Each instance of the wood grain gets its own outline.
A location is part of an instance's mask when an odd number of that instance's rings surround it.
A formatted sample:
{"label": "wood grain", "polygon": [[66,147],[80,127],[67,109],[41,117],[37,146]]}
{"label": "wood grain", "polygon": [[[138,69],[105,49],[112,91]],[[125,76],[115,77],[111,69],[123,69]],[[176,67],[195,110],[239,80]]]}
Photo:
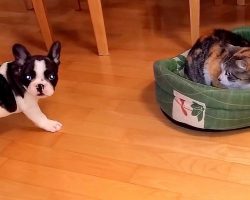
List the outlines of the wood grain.
{"label": "wood grain", "polygon": [[97,43],[98,51],[99,55],[104,56],[110,55],[109,54],[105,28],[103,14],[102,9],[101,0],[88,0],[89,9],[92,21],[94,31]]}
{"label": "wood grain", "polygon": [[[37,145],[33,145],[21,143],[15,143],[9,146],[1,153],[9,158],[22,161],[28,162],[39,165],[47,166],[51,167],[84,174],[112,179],[117,180],[129,180],[131,176],[137,167],[137,165],[132,163],[119,161],[111,159],[106,159],[101,157],[93,156],[89,156],[88,154],[84,154],[76,153],[68,151],[52,149],[45,147],[38,147]],[[0,163],[6,161],[6,158],[0,158]]]}
{"label": "wood grain", "polygon": [[191,34],[191,41],[193,45],[197,39],[200,35],[200,0],[189,0],[190,12],[190,18]]}
{"label": "wood grain", "polygon": [[43,38],[44,39],[47,50],[50,48],[53,42],[53,38],[51,29],[46,10],[46,5],[45,5],[43,0],[32,0],[32,2],[34,9],[35,13],[39,26],[40,27]]}
{"label": "wood grain", "polygon": [[[10,160],[3,165],[0,170],[0,177],[7,178],[14,181],[19,181],[28,184],[32,184],[48,188],[82,195],[86,195],[94,198],[116,200],[114,199],[119,199],[124,200],[129,198],[134,199],[145,199],[152,200],[157,198],[154,198],[160,194],[162,195],[157,199],[165,198],[176,199],[178,193],[174,193],[166,191],[156,190],[152,188],[149,188],[132,184],[115,181],[71,172],[52,168],[39,166],[17,161]],[[114,189],[116,192],[114,195]]]}
{"label": "wood grain", "polygon": [[177,192],[177,193],[181,193],[188,197],[193,197],[205,199],[245,199],[249,198],[250,193],[250,189],[248,186],[240,185],[232,183],[206,178],[202,178],[198,176],[192,176],[192,179],[188,174],[175,173],[174,171],[160,170],[155,169],[157,168],[142,167],[136,170],[137,171],[131,181],[132,183],[145,185],[145,186],[149,185],[155,188],[164,189]]}
{"label": "wood grain", "polygon": [[44,200],[48,199],[59,200],[96,200],[95,198],[91,198],[87,196],[69,193],[58,190],[54,190],[47,188],[43,188],[36,185],[32,185],[24,183],[12,181],[8,179],[2,178],[1,177],[0,184],[0,196],[3,200],[7,199],[14,200],[31,200],[35,199]]}

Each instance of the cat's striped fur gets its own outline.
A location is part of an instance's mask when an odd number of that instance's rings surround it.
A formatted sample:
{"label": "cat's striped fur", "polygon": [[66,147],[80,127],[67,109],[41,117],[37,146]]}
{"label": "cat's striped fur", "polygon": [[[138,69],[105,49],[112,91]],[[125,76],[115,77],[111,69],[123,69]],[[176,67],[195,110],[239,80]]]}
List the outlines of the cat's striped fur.
{"label": "cat's striped fur", "polygon": [[250,42],[239,35],[227,30],[219,29],[215,29],[212,33],[202,37],[198,39],[194,45],[189,52],[187,58],[187,65],[185,68],[185,72],[188,77],[193,81],[203,84],[210,85],[217,87],[226,88],[250,88]]}

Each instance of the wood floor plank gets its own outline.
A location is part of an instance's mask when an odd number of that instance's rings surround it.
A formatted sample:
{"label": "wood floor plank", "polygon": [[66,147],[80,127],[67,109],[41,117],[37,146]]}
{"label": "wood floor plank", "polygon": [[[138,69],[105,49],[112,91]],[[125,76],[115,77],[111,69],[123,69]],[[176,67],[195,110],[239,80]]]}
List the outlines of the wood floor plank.
{"label": "wood floor plank", "polygon": [[86,121],[76,124],[75,122],[74,127],[70,127],[64,128],[64,132],[69,133],[73,135],[75,135],[91,137],[102,139],[105,139],[115,141],[121,141],[124,136],[127,129],[120,127],[113,126],[102,124],[100,124],[92,122],[87,122]]}
{"label": "wood floor plank", "polygon": [[[106,64],[102,66],[101,67],[92,62],[88,62],[84,64],[85,68],[81,67],[83,64],[76,61],[71,62],[70,64],[75,66],[74,70],[76,70],[82,73],[86,72],[89,73],[94,73],[108,75],[112,75],[130,78],[138,78],[138,74],[140,74],[140,79],[149,79],[151,80],[153,76],[152,73],[152,62],[143,63],[141,66],[139,62],[137,65],[139,67],[134,67],[134,63],[131,67],[125,64],[123,64],[118,58],[116,62],[114,57],[114,64]],[[143,69],[145,73],[141,73],[141,69]],[[114,69],[114,66],[118,66],[116,67]],[[67,65],[66,68],[67,70]]]}
{"label": "wood floor plank", "polygon": [[[110,125],[114,124],[117,126],[128,128],[137,129],[145,131],[162,131],[167,132],[170,134],[174,132],[177,133],[178,131],[171,127],[171,126],[170,122],[163,118],[156,118],[152,119],[152,117],[148,117],[121,113],[110,110],[111,111],[99,110],[93,110],[86,118],[85,120],[89,122],[96,122],[102,124]],[[171,129],[171,131],[165,129],[167,127]]]}
{"label": "wood floor plank", "polygon": [[5,161],[6,163],[7,158],[5,157],[0,157],[0,167]]}
{"label": "wood floor plank", "polygon": [[233,200],[240,199],[248,199],[250,195],[250,188],[247,186],[227,182],[223,181],[196,176],[192,176],[185,174],[177,173],[173,171],[163,170],[158,170],[154,168],[142,167],[138,168],[134,176],[131,180],[132,183],[139,184],[156,188],[168,190],[183,194],[188,197],[195,197],[200,200],[223,199]]}
{"label": "wood floor plank", "polygon": [[50,146],[54,144],[57,139],[58,139],[59,135],[58,133],[54,134],[49,134],[38,128],[29,121],[24,115],[18,114],[9,117],[0,122],[0,126],[3,126],[4,128],[0,134],[0,141],[4,140],[13,141],[20,141],[26,143],[44,146]]}
{"label": "wood floor plank", "polygon": [[[59,133],[53,134],[46,133],[43,131],[34,127],[19,126],[18,124],[13,124],[11,125],[7,125],[5,126],[9,128],[9,130],[0,134],[0,138],[9,140],[13,141],[17,141],[29,144],[34,144],[40,146],[51,146],[56,142],[60,135]],[[17,127],[12,127],[15,126]]]}
{"label": "wood floor plank", "polygon": [[[6,156],[8,158],[40,165],[56,168],[69,171],[74,172],[96,176],[105,178],[127,182],[131,177],[137,166],[136,164],[98,157],[82,154],[61,150],[57,150],[45,147],[44,147],[22,143],[13,143],[5,148],[1,155]],[[1,156],[0,158],[0,165],[1,167]],[[4,161],[5,161],[3,157],[2,159]]]}
{"label": "wood floor plank", "polygon": [[[0,122],[0,126],[2,126],[5,128],[0,135],[0,138],[12,140],[16,141],[20,141],[28,143],[46,146],[50,146],[56,141],[59,136],[59,133],[52,134],[44,131],[32,123],[27,117],[22,114],[17,114],[4,119]],[[59,121],[63,124],[63,128],[67,129],[74,128],[75,123],[82,124],[83,118],[87,116],[91,109],[87,108],[81,108],[75,107],[71,109],[65,109],[65,105],[52,102],[48,103],[43,101],[40,103],[44,113],[46,113],[49,118],[54,119]],[[69,119],[72,119],[71,123],[63,123]],[[26,131],[23,132],[16,131],[20,129]],[[75,116],[77,120],[73,120]],[[56,109],[59,112],[55,112]],[[63,115],[61,114],[63,111]]]}
{"label": "wood floor plank", "polygon": [[227,179],[228,174],[230,170],[230,163],[225,162],[217,160],[209,159],[205,158],[201,156],[191,156],[193,155],[178,152],[170,151],[164,149],[148,147],[143,146],[120,143],[115,142],[84,137],[80,138],[72,135],[65,135],[55,144],[54,148],[63,149],[69,151],[75,152],[82,153],[95,156],[99,156],[122,161],[131,162],[138,164],[162,168],[166,169],[170,169],[182,172],[221,179]]}
{"label": "wood floor plank", "polygon": [[[62,71],[60,75],[60,80],[75,81],[76,81],[80,83],[91,83],[109,86],[114,86],[124,88],[136,89],[140,90],[144,89],[146,85],[150,84],[152,81],[152,77],[151,77],[147,79],[142,77],[143,78],[137,77],[129,77],[123,74],[122,76],[111,74],[104,74],[102,70],[101,72],[103,73],[91,73],[87,72],[85,65],[86,64],[79,64],[77,65],[81,68],[79,70],[75,68],[66,71]],[[82,69],[86,70],[83,74]],[[89,64],[92,65],[94,64]]]}
{"label": "wood floor plank", "polygon": [[[91,122],[108,125],[113,125],[118,126],[124,128],[153,133],[157,132],[158,133],[164,133],[167,135],[171,135],[180,136],[186,138],[195,138],[201,140],[209,140],[210,134],[206,132],[202,131],[198,131],[190,129],[184,128],[173,123],[167,119],[163,114],[158,113],[162,111],[153,109],[151,110],[152,114],[151,116],[139,115],[135,113],[130,113],[120,112],[111,109],[109,110],[97,109],[93,109],[85,119],[86,121]],[[150,106],[147,107],[150,109]],[[119,109],[117,105],[117,109]]]}
{"label": "wood floor plank", "polygon": [[[97,96],[91,95],[86,96],[83,98],[82,99],[82,94],[76,91],[75,91],[71,88],[66,90],[65,88],[58,88],[59,92],[62,92],[61,95],[57,95],[45,101],[51,102],[51,101],[55,103],[62,103],[67,105],[65,106],[70,106],[75,105],[84,109],[84,108],[88,109],[96,109],[111,110],[116,108],[120,101],[120,100],[111,99],[104,97]],[[62,93],[67,92],[67,96],[62,95],[64,94]],[[76,100],[77,98],[77,102]]]}
{"label": "wood floor plank", "polygon": [[99,199],[119,200],[132,199],[136,200],[139,199],[155,200],[162,199],[178,199],[178,193],[175,193],[164,190],[156,190],[148,187],[144,187],[132,184],[115,181],[99,178],[92,176],[80,174],[62,170],[34,165],[18,161],[8,160],[4,165],[0,167],[0,177],[7,178],[11,180],[28,184],[36,185],[41,187],[45,187],[50,189],[73,193],[81,195],[84,195]]}
{"label": "wood floor plank", "polygon": [[91,198],[87,196],[69,193],[58,190],[55,190],[44,187],[39,187],[39,186],[22,183],[3,178],[1,178],[0,181],[0,199],[5,200],[9,199],[12,200],[35,200],[33,199],[40,200],[46,200],[50,199],[57,200],[97,200],[99,199],[93,198]]}
{"label": "wood floor plank", "polygon": [[[163,118],[165,117],[159,108],[159,107],[158,103],[150,103],[134,101],[129,101],[121,100],[117,106],[115,110],[116,111],[120,113],[131,114],[138,115],[142,116],[151,117],[155,119],[159,118]],[[154,115],[152,115],[152,110],[154,113]],[[154,87],[153,84],[152,87]]]}
{"label": "wood floor plank", "polygon": [[[145,101],[151,102],[155,102],[154,91],[146,90],[145,89],[143,93],[141,90],[135,89],[126,88],[111,86],[107,86],[98,84],[90,83],[78,83],[77,81],[73,81],[61,80],[60,81],[62,85],[63,83],[64,87],[60,89],[60,92],[65,92],[75,90],[88,96],[97,96],[101,98],[105,97],[110,99],[123,100],[135,100],[135,101],[143,99]],[[144,87],[148,87],[147,85]]]}
{"label": "wood floor plank", "polygon": [[[66,121],[69,119],[81,120],[82,121],[89,114],[92,109],[79,107],[78,106],[74,106],[74,107],[69,109],[65,109],[66,105],[62,103],[51,102],[49,103],[44,101],[40,103],[44,113],[49,117],[47,118],[55,119],[62,122]],[[61,114],[62,112],[63,114],[63,115]],[[57,112],[54,111],[56,110]]]}
{"label": "wood floor plank", "polygon": [[155,135],[151,132],[139,131],[132,130],[127,136],[128,143],[132,144],[150,146],[166,149],[170,151],[179,152],[215,159],[231,162],[239,163],[249,165],[250,163],[250,148],[214,142],[209,140],[208,141],[192,138],[185,138],[176,136],[162,135]]}
{"label": "wood floor plank", "polygon": [[236,130],[223,133],[218,133],[212,134],[214,133],[209,134],[211,142],[212,141],[214,141],[220,143],[224,143],[232,145],[247,147],[249,147],[250,141],[250,132],[247,128],[246,130]]}
{"label": "wood floor plank", "polygon": [[250,166],[248,165],[239,165],[233,164],[231,167],[230,172],[228,178],[229,181],[235,182],[243,184],[250,185]]}
{"label": "wood floor plank", "polygon": [[0,153],[9,143],[10,145],[11,141],[6,139],[1,139],[0,137]]}
{"label": "wood floor plank", "polygon": [[3,196],[0,194],[0,200],[26,200],[22,198],[15,198]]}

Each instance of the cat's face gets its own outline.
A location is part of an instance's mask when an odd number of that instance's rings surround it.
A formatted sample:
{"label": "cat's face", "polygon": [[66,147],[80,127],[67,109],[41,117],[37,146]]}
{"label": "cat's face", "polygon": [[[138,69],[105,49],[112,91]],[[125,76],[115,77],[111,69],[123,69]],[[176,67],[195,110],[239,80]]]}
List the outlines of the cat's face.
{"label": "cat's face", "polygon": [[221,64],[221,73],[218,78],[219,82],[226,88],[240,88],[244,89],[246,88],[250,88],[250,48],[242,48],[241,50],[237,52],[230,58]]}

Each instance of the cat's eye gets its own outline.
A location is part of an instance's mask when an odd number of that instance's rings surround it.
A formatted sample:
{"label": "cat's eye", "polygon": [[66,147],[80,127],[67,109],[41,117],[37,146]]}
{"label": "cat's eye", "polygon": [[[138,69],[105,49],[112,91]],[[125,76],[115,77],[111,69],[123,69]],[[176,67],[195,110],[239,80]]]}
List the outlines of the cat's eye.
{"label": "cat's eye", "polygon": [[54,80],[55,79],[55,75],[54,74],[50,74],[48,78],[50,79],[48,80]]}
{"label": "cat's eye", "polygon": [[227,75],[227,79],[230,81],[235,81],[240,78],[237,77],[237,76],[229,72],[224,73]]}
{"label": "cat's eye", "polygon": [[227,71],[226,70],[225,75],[228,76],[233,75],[229,72]]}
{"label": "cat's eye", "polygon": [[30,81],[32,80],[32,79],[31,75],[26,75],[26,79]]}

